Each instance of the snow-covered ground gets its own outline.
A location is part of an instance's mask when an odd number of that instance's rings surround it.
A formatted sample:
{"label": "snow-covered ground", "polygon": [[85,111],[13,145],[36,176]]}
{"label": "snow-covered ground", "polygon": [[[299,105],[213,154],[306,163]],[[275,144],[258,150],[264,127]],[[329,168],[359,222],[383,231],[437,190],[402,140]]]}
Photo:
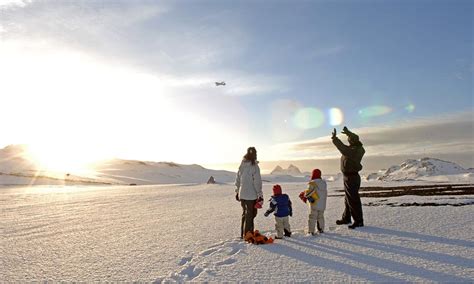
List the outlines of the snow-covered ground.
{"label": "snow-covered ground", "polygon": [[[239,238],[241,207],[234,199],[233,186],[226,184],[200,185],[108,186],[95,187],[73,186],[0,187],[0,280],[7,282],[40,280],[61,281],[204,281],[261,281],[268,282],[323,281],[345,282],[354,281],[396,282],[405,281],[454,282],[474,282],[474,206],[415,206],[403,207],[380,204],[376,206],[364,206],[365,227],[354,230],[334,224],[342,212],[343,197],[329,197],[326,213],[326,233],[315,237],[304,235],[304,228],[307,221],[306,206],[297,197],[305,183],[282,183],[283,191],[289,194],[294,203],[294,215],[290,220],[295,235],[268,245],[253,245],[242,242]],[[256,219],[256,228],[269,235],[273,235],[274,221],[272,216],[265,218],[261,209]],[[415,197],[405,196],[392,199],[397,202],[428,200],[436,203],[438,197]],[[341,181],[329,182],[330,194],[342,186]],[[265,200],[271,195],[271,184],[264,184]],[[473,196],[456,196],[467,203],[472,202]],[[363,198],[364,205],[381,200],[372,198]],[[445,203],[446,196],[438,202]]]}

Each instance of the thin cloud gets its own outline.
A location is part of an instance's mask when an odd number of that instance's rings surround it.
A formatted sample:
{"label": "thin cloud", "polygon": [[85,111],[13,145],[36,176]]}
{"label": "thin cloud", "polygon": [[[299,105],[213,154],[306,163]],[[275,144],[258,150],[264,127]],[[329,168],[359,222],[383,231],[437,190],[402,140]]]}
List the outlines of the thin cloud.
{"label": "thin cloud", "polygon": [[465,79],[463,75],[460,73],[455,73],[455,77],[460,80],[464,80]]}
{"label": "thin cloud", "polygon": [[8,9],[20,7],[24,7],[33,1],[31,0],[1,0],[0,3],[0,9]]}
{"label": "thin cloud", "polygon": [[[474,118],[472,112],[458,114],[426,118],[384,127],[375,127],[356,129],[352,130],[360,136],[366,150],[366,155],[371,156],[387,155],[392,156],[399,155],[441,153],[464,153],[468,155],[474,156]],[[327,158],[339,156],[339,154],[333,145],[329,136],[310,140],[292,143],[282,144],[275,146],[281,151],[286,150],[286,157],[309,158]],[[340,138],[345,140],[345,135],[338,134]]]}
{"label": "thin cloud", "polygon": [[[271,93],[280,93],[288,90],[286,83],[287,79],[285,77],[258,75],[253,75],[244,73],[230,72],[223,71],[219,73],[209,73],[191,74],[183,76],[164,74],[156,74],[155,76],[163,87],[168,88],[167,92],[176,95],[180,95],[185,97],[190,96],[194,96],[205,95],[210,93],[223,95],[231,97],[247,96],[252,95],[265,95]],[[214,82],[220,82],[225,81],[226,86],[216,86]]]}
{"label": "thin cloud", "polygon": [[310,52],[308,57],[311,59],[313,59],[326,56],[330,56],[339,54],[346,50],[346,47],[342,45],[336,45],[331,47],[317,48]]}
{"label": "thin cloud", "polygon": [[[222,94],[229,96],[243,96],[279,93],[288,90],[286,78],[264,74],[256,74],[239,70],[230,70],[225,67],[227,62],[237,61],[245,51],[249,41],[248,33],[240,28],[227,14],[193,18],[186,21],[174,21],[180,11],[173,8],[173,3],[139,2],[129,3],[124,1],[105,4],[98,2],[34,2],[20,9],[11,9],[5,12],[0,22],[0,31],[5,41],[39,42],[49,42],[49,45],[83,52],[91,54],[105,62],[113,64],[127,65],[160,78],[162,84],[171,87],[173,93],[185,96],[189,94],[195,95],[213,85],[214,81],[227,81],[227,86],[221,90]],[[195,23],[190,26],[189,21]]]}
{"label": "thin cloud", "polygon": [[250,75],[242,74],[235,77],[231,76],[228,81],[227,87],[225,91],[225,95],[236,96],[261,95],[265,94],[274,93],[279,93],[288,91],[288,88],[286,84],[287,79],[284,77],[273,76],[257,75]]}

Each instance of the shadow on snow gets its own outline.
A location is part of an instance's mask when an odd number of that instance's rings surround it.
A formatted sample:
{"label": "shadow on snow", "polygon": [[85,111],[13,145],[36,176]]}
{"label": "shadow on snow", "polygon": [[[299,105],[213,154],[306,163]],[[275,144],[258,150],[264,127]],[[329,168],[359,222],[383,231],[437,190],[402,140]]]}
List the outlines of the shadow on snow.
{"label": "shadow on snow", "polygon": [[[425,279],[430,281],[467,282],[473,280],[433,270],[423,268],[387,259],[349,250],[334,246],[317,242],[318,238],[310,238],[287,238],[284,240],[302,248],[300,249],[287,246],[284,242],[269,246],[262,246],[262,248],[276,254],[281,254],[307,263],[314,266],[338,271],[353,277],[363,278],[370,281],[385,282],[394,282],[407,281],[400,275],[409,275]],[[359,247],[382,251],[387,253],[419,258],[425,261],[434,262],[468,268],[474,268],[473,260],[458,256],[454,256],[436,252],[423,251],[397,245],[384,244],[368,240],[353,236],[344,236],[333,233],[325,233],[321,238],[331,239],[335,241],[348,244]],[[399,231],[384,228],[366,227],[362,230],[369,234],[379,234],[400,236],[400,237],[417,239],[426,242],[434,242],[465,247],[473,247],[473,242],[469,241],[444,238],[416,233]],[[364,269],[336,260],[323,257],[305,252],[308,248],[344,259],[349,260],[368,265],[377,269],[381,269],[387,272],[381,273]],[[388,274],[398,273],[402,279]]]}

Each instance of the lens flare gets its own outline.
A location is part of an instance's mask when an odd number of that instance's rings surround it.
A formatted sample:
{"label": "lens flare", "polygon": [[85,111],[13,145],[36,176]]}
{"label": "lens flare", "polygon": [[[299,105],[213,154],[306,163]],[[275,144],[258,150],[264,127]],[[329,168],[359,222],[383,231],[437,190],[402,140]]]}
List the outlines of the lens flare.
{"label": "lens flare", "polygon": [[302,134],[303,130],[297,129],[293,123],[293,118],[295,114],[303,105],[298,102],[293,100],[283,99],[273,101],[271,107],[270,128],[272,140],[281,142],[285,141],[294,140],[298,138]]}
{"label": "lens flare", "polygon": [[385,115],[391,112],[393,110],[389,107],[385,106],[372,106],[364,108],[360,110],[359,111],[359,115],[363,118],[367,118]]}
{"label": "lens flare", "polygon": [[324,114],[319,110],[315,108],[302,108],[295,113],[294,120],[295,126],[301,129],[307,129],[316,128],[320,126],[324,123],[325,117],[324,119]]}
{"label": "lens flare", "polygon": [[414,112],[415,108],[415,105],[410,103],[411,104],[408,104],[405,108],[406,111],[410,113]]}
{"label": "lens flare", "polygon": [[344,116],[342,110],[338,108],[330,108],[328,112],[329,120],[329,124],[332,126],[337,126],[342,124],[344,119]]}

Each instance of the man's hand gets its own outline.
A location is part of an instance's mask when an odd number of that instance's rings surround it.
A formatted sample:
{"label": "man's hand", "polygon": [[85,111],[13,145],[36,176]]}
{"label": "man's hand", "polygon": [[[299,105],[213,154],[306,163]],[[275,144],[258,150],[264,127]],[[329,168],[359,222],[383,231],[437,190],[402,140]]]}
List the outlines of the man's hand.
{"label": "man's hand", "polygon": [[336,138],[336,134],[337,136],[336,132],[337,134],[335,127],[332,133],[332,138]]}
{"label": "man's hand", "polygon": [[240,201],[239,195],[237,192],[235,196],[236,201]]}
{"label": "man's hand", "polygon": [[349,135],[350,133],[350,132],[346,126],[344,126],[343,130],[340,132],[346,135]]}

